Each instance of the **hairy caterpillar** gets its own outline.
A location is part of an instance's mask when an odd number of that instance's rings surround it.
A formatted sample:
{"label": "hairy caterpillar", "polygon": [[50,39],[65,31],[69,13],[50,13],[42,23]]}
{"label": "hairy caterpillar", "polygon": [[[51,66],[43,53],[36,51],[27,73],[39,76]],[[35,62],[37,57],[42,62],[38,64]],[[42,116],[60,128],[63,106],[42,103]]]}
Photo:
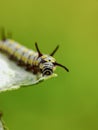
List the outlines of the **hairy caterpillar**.
{"label": "hairy caterpillar", "polygon": [[38,47],[38,45],[36,42],[35,45],[37,52],[34,52],[34,51],[23,46],[16,42],[17,41],[11,40],[6,38],[4,30],[2,30],[2,35],[1,33],[2,39],[0,42],[0,50],[5,53],[10,57],[10,59],[17,61],[18,65],[23,66],[24,66],[25,69],[29,71],[33,72],[33,74],[37,74],[39,73],[43,75],[41,76],[47,76],[52,75],[54,71],[56,68],[56,66],[59,66],[63,68],[68,72],[70,71],[66,67],[62,65],[57,62],[56,62],[55,58],[53,58],[54,55],[57,50],[58,50],[59,46],[58,45],[50,55],[46,54],[42,54]]}

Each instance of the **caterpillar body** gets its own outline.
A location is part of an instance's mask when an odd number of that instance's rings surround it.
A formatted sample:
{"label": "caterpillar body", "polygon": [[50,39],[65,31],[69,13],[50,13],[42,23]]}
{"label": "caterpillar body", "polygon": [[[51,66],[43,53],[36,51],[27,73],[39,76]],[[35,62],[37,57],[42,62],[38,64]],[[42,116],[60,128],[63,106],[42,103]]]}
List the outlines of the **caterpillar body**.
{"label": "caterpillar body", "polygon": [[58,45],[50,55],[46,54],[42,54],[38,47],[38,45],[36,42],[35,45],[37,52],[36,52],[21,45],[17,42],[13,40],[7,39],[5,36],[4,31],[2,31],[2,40],[0,42],[0,50],[8,55],[12,60],[17,61],[17,64],[21,66],[24,66],[26,70],[30,71],[34,74],[38,74],[39,73],[43,75],[41,76],[47,76],[52,75],[54,71],[56,68],[56,66],[59,66],[63,68],[68,72],[70,71],[64,66],[58,63],[57,63],[55,58],[53,58],[53,56],[58,49],[59,47]]}

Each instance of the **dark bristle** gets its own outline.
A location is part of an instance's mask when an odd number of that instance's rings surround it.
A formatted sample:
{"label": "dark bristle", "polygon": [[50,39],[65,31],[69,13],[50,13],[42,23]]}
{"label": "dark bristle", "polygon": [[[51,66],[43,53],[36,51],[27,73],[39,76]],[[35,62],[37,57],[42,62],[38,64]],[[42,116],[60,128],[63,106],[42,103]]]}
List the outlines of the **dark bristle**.
{"label": "dark bristle", "polygon": [[35,46],[37,51],[39,55],[39,57],[43,55],[42,54],[39,49],[37,42],[35,42]]}
{"label": "dark bristle", "polygon": [[57,45],[57,46],[50,55],[51,56],[53,56],[55,54],[59,47],[59,45]]}
{"label": "dark bristle", "polygon": [[1,35],[1,38],[4,42],[6,40],[5,29],[3,27],[0,29],[1,31],[0,30]]}
{"label": "dark bristle", "polygon": [[12,39],[12,32],[9,31],[7,34],[7,37],[10,39]]}
{"label": "dark bristle", "polygon": [[63,68],[68,72],[69,72],[69,69],[66,67],[56,62],[56,63],[53,64],[59,66]]}

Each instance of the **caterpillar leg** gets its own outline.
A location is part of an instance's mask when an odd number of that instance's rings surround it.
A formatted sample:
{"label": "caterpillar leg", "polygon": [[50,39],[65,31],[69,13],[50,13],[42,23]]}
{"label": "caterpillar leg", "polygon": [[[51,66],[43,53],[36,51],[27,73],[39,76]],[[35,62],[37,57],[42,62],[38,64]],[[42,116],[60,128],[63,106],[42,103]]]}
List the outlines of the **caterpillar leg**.
{"label": "caterpillar leg", "polygon": [[26,70],[32,72],[34,74],[36,74],[40,72],[39,67],[35,66],[26,65],[25,71]]}
{"label": "caterpillar leg", "polygon": [[25,70],[30,71],[32,70],[32,66],[28,64],[25,66]]}
{"label": "caterpillar leg", "polygon": [[17,60],[13,55],[9,55],[8,57],[10,60],[17,61]]}
{"label": "caterpillar leg", "polygon": [[25,66],[25,70],[33,73],[33,74],[37,74],[36,70],[35,72],[35,67],[28,64]]}
{"label": "caterpillar leg", "polygon": [[22,60],[18,60],[17,63],[17,65],[21,66],[25,66],[25,64]]}

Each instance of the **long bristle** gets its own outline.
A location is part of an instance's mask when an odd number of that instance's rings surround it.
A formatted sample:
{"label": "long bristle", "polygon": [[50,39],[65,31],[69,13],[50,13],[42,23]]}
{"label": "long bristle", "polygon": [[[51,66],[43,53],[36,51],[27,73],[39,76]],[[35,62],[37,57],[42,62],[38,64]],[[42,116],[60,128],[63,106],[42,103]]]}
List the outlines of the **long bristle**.
{"label": "long bristle", "polygon": [[57,46],[50,55],[51,56],[53,56],[55,54],[59,47],[59,45],[57,45]]}
{"label": "long bristle", "polygon": [[39,57],[43,55],[42,54],[39,49],[37,42],[35,42],[35,46],[39,55]]}
{"label": "long bristle", "polygon": [[63,68],[68,72],[69,72],[69,69],[66,67],[56,62],[56,63],[53,64],[59,66]]}
{"label": "long bristle", "polygon": [[0,27],[0,32],[1,38],[4,42],[6,39],[5,30],[3,26],[1,29]]}

